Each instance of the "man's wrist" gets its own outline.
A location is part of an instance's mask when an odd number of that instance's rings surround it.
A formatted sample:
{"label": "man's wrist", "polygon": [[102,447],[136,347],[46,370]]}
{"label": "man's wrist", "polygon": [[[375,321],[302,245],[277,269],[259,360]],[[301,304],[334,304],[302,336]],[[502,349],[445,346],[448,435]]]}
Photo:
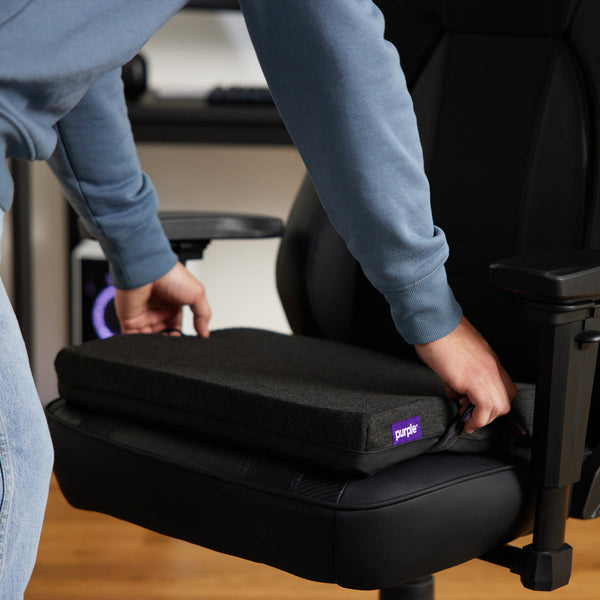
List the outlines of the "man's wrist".
{"label": "man's wrist", "polygon": [[399,332],[407,343],[414,345],[429,343],[445,336],[452,332],[458,325],[462,317],[462,309],[456,300],[448,283],[445,270],[442,266],[422,280],[408,287],[397,291],[383,292],[391,307],[391,311],[394,322]]}
{"label": "man's wrist", "polygon": [[173,251],[160,223],[159,218],[155,218],[115,241],[99,240],[110,264],[112,285],[120,289],[133,289],[152,282],[163,276],[173,268],[179,259]]}

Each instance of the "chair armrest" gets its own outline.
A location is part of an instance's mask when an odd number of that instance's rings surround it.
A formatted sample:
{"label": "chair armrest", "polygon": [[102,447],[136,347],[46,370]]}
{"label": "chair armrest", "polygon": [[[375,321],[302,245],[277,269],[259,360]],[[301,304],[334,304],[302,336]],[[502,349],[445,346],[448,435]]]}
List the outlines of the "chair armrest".
{"label": "chair armrest", "polygon": [[566,584],[571,572],[571,547],[564,543],[565,524],[569,508],[569,487],[580,479],[584,453],[586,429],[600,337],[600,252],[573,250],[532,257],[513,257],[490,265],[490,279],[492,286],[523,295],[528,320],[536,323],[539,330],[539,345],[531,472],[533,482],[537,485],[537,496],[533,543],[520,550],[507,546],[482,558],[508,567],[520,575],[524,586],[531,589],[551,590]]}
{"label": "chair armrest", "polygon": [[600,252],[588,250],[567,250],[538,256],[509,258],[490,265],[490,283],[495,287],[560,303],[600,299]]}
{"label": "chair armrest", "polygon": [[533,474],[537,483],[543,487],[559,488],[577,482],[580,476],[590,399],[595,376],[597,348],[600,341],[600,251],[570,250],[534,257],[514,257],[498,262],[490,266],[490,281],[493,286],[523,295],[526,319],[538,325],[539,339],[538,366],[534,428]]}
{"label": "chair armrest", "polygon": [[195,212],[165,211],[158,214],[167,237],[172,241],[190,241],[224,239],[251,239],[280,237],[284,229],[282,220],[278,218],[249,214],[210,212]]}
{"label": "chair armrest", "polygon": [[203,253],[210,241],[217,239],[256,239],[280,237],[284,229],[283,222],[279,218],[248,214],[187,211],[168,211],[158,213],[161,223],[174,251],[182,262],[192,259],[198,259],[203,257]]}
{"label": "chair armrest", "polygon": [[215,239],[257,239],[279,237],[283,234],[284,228],[283,222],[278,218],[250,214],[189,211],[167,211],[159,213],[160,221],[173,249],[182,262],[192,259],[198,259],[203,257],[203,253],[208,244]]}

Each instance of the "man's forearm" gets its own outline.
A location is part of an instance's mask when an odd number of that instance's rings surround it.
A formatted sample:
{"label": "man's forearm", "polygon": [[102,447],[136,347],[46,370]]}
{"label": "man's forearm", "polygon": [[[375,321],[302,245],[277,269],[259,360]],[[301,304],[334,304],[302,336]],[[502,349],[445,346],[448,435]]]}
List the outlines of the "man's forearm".
{"label": "man's forearm", "polygon": [[399,333],[410,343],[425,343],[444,336],[457,327],[462,311],[447,284],[444,266],[448,251],[444,233],[434,226],[431,214],[428,182],[424,172],[422,154],[413,107],[395,48],[383,38],[384,24],[382,15],[371,0],[241,0],[248,27],[277,105],[304,160],[324,206],[335,228],[341,235],[371,281],[388,298]]}
{"label": "man's forearm", "polygon": [[157,217],[158,201],[153,185],[141,170],[127,115],[119,71],[113,71],[96,82],[77,107],[57,124],[58,142],[56,150],[48,162],[60,181],[69,201],[101,244],[111,264],[113,283],[119,288],[134,288],[158,279],[172,268],[177,260],[163,232]]}

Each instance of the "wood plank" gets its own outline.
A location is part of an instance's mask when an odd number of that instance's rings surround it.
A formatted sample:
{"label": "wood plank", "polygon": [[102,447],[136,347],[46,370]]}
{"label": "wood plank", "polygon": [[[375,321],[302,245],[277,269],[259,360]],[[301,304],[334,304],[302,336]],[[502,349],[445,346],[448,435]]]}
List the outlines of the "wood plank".
{"label": "wood plank", "polygon": [[[107,516],[74,509],[67,504],[53,479],[37,564],[24,600],[234,600],[375,600],[378,593],[346,590],[333,585],[309,582],[266,566],[219,554],[181,541],[168,538]],[[436,600],[527,600],[540,597],[539,593],[522,589],[518,577],[499,567],[476,560],[436,575]],[[567,540],[575,549],[574,570],[570,585],[552,593],[552,600],[597,600],[600,596],[600,519],[585,522],[572,520],[568,523]]]}

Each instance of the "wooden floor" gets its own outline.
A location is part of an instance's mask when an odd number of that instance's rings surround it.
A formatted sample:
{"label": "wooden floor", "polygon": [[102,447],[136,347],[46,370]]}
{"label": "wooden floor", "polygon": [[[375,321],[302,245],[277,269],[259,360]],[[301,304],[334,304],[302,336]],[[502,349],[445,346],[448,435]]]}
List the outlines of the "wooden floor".
{"label": "wooden floor", "polygon": [[[293,600],[375,600],[378,593],[347,590],[331,585],[308,582],[268,567],[226,556],[156,534],[106,516],[75,510],[65,502],[53,480],[37,565],[25,600]],[[477,561],[440,573],[436,579],[436,600],[523,600],[537,598],[584,600],[600,600],[600,519],[591,522],[569,521],[567,541],[575,547],[574,570],[570,585],[549,595],[523,590],[517,577],[498,567]]]}

